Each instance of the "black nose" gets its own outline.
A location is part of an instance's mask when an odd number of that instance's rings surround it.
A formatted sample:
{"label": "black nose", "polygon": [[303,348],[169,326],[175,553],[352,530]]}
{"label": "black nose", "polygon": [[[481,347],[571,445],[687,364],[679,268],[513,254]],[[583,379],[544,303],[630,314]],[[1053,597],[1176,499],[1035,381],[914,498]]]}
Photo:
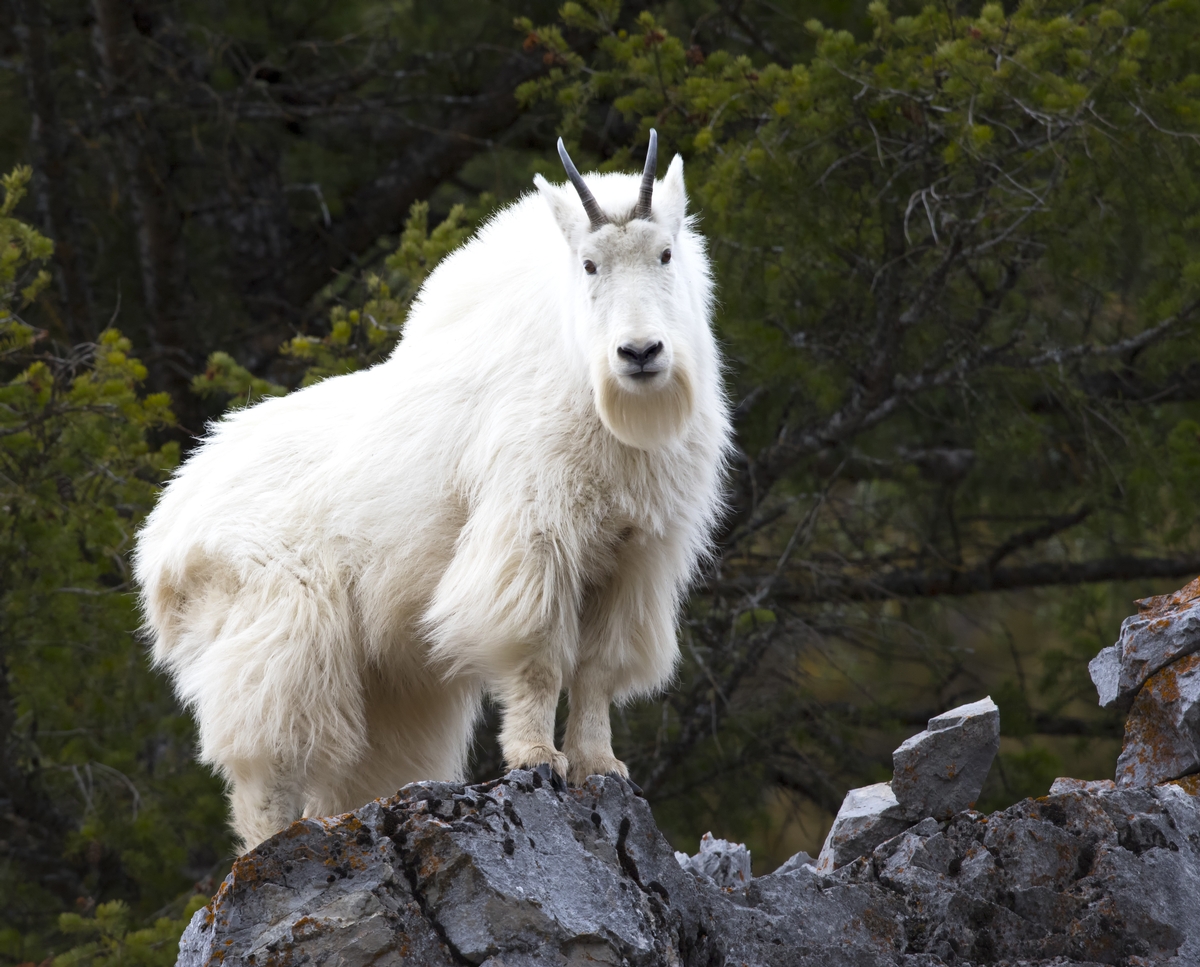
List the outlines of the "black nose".
{"label": "black nose", "polygon": [[617,350],[618,355],[624,359],[643,367],[654,359],[663,350],[663,344],[660,340],[638,348],[631,344],[620,346]]}

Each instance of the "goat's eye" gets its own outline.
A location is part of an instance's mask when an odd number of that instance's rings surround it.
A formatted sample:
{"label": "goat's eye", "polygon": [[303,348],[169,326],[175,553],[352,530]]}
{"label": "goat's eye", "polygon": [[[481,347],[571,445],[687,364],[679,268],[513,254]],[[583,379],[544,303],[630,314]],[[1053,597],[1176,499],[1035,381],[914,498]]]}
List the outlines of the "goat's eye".
{"label": "goat's eye", "polygon": [[672,253],[670,248],[667,248],[661,253],[660,260],[663,265],[667,264],[671,261]]}
{"label": "goat's eye", "polygon": [[592,260],[588,259],[589,260],[584,260],[583,265],[585,272],[590,275],[594,275],[598,269]]}

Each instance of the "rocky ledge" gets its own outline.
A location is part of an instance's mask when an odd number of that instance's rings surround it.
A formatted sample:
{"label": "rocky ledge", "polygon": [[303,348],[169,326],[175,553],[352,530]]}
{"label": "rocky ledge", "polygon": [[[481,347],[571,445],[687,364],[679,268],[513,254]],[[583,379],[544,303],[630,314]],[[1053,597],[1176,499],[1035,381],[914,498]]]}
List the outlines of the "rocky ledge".
{"label": "rocky ledge", "polygon": [[717,840],[683,866],[657,828],[648,804],[614,779],[595,778],[582,787],[558,792],[534,773],[517,771],[498,781],[474,786],[422,783],[336,819],[300,821],[239,859],[210,906],[198,912],[181,941],[180,965],[490,965],[779,965],[783,967],[933,967],[940,964],[1200,965],[1200,818],[1196,784],[1184,782],[1130,790],[1066,781],[1051,795],[987,815],[965,810],[944,821],[928,818],[830,873],[800,858],[770,875],[749,879],[747,857]]}
{"label": "rocky ledge", "polygon": [[893,780],[849,792],[817,860],[801,852],[770,875],[753,878],[746,847],[705,836],[696,855],[675,853],[657,828],[648,804],[617,779],[593,777],[583,787],[562,789],[525,770],[479,785],[419,783],[339,817],[298,822],[238,859],[215,898],[193,918],[180,943],[180,967],[262,965],[485,965],[499,967],[600,964],[795,967],[923,967],[1108,965],[1198,967],[1200,958],[1200,688],[1200,580],[1173,595],[1148,600],[1091,667],[1102,703],[1131,709],[1115,781],[1056,780],[1049,794],[985,816],[972,808],[999,744],[999,712],[989,698],[945,712],[895,750]]}

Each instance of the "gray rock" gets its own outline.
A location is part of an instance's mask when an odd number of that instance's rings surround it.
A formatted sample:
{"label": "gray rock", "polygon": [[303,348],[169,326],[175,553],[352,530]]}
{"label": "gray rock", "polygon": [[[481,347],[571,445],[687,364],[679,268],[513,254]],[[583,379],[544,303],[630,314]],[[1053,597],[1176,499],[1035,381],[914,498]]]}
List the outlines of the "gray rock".
{"label": "gray rock", "polygon": [[965,811],[942,823],[928,819],[877,847],[874,853],[825,876],[807,866],[754,879],[741,902],[734,896],[712,909],[722,937],[723,965],[750,964],[766,967],[970,967],[987,964],[1010,964],[1014,967],[1094,967],[1099,964],[1193,966],[1200,962],[1200,851],[1200,813],[1196,799],[1175,785],[1144,791],[1073,792],[1024,802],[989,816]]}
{"label": "gray rock", "polygon": [[1089,664],[1089,673],[1097,689],[1100,706],[1128,709],[1142,685],[1155,673],[1173,661],[1200,650],[1200,582],[1193,583],[1173,594],[1139,601],[1140,613],[1125,619],[1117,642],[1101,651]]}
{"label": "gray rock", "polygon": [[1200,654],[1193,653],[1154,673],[1141,689],[1126,720],[1123,748],[1117,763],[1116,782],[1119,787],[1145,787],[1200,771]]}
{"label": "gray rock", "polygon": [[699,852],[692,857],[678,851],[674,855],[682,868],[696,875],[705,876],[720,888],[742,888],[752,879],[750,851],[742,844],[714,838],[710,832],[706,832],[701,839]]}
{"label": "gray rock", "polygon": [[893,792],[891,784],[886,782],[850,790],[846,796],[827,836],[815,865],[818,871],[829,872],[859,857],[870,853],[875,847],[911,826],[912,822],[905,814]]}
{"label": "gray rock", "polygon": [[894,773],[891,788],[904,814],[911,821],[926,817],[945,818],[970,807],[975,803],[999,746],[999,710],[989,696],[977,702],[961,706],[930,719],[926,730],[907,739],[893,754]]}
{"label": "gray rock", "polygon": [[927,729],[907,739],[893,754],[895,772],[891,781],[849,791],[841,807],[815,864],[818,871],[829,872],[873,851],[877,846],[926,817],[946,818],[974,804],[999,746],[999,711],[989,697],[930,718]]}
{"label": "gray rock", "polygon": [[1085,780],[1063,777],[1054,779],[1049,791],[1050,796],[1072,792],[1096,793],[1115,790],[1115,782],[1111,780]]}
{"label": "gray rock", "polygon": [[[1099,703],[1103,707],[1113,707],[1126,698],[1131,702],[1136,691],[1136,687],[1122,694],[1121,683],[1121,661],[1122,649],[1119,642],[1102,648],[1088,663],[1089,676],[1097,690]],[[1122,627],[1124,633],[1125,625],[1133,618],[1128,618]]]}
{"label": "gray rock", "polygon": [[791,872],[798,869],[803,866],[815,867],[816,863],[815,859],[809,855],[806,851],[800,851],[792,856],[777,868],[773,873],[780,874]]}
{"label": "gray rock", "polygon": [[[1196,799],[1177,787],[1164,786],[1144,791],[1075,791],[1023,802],[990,816],[964,812],[933,829],[924,823],[878,848],[869,863],[847,867],[848,879],[885,885],[921,915],[918,949],[937,958],[932,963],[1015,963],[1200,964],[1200,908],[1195,907],[1200,881],[1200,854],[1190,838],[1200,832],[1200,813]],[[914,917],[905,921],[911,934]]]}
{"label": "gray rock", "polygon": [[238,967],[271,963],[459,965],[465,963],[499,965],[583,964],[678,965],[707,946],[696,878],[682,871],[644,802],[617,780],[594,777],[584,786],[557,793],[535,773],[517,770],[501,780],[477,786],[421,782],[345,816],[299,822],[239,859],[212,903],[194,917],[181,942],[179,965]]}
{"label": "gray rock", "polygon": [[213,967],[357,964],[512,967],[597,964],[788,967],[958,967],[1004,963],[1026,967],[1106,965],[1194,967],[1200,959],[1200,783],[1187,780],[1146,789],[1075,788],[986,816],[966,811],[940,822],[928,818],[878,846],[872,853],[825,875],[801,861],[732,891],[682,869],[655,826],[648,805],[615,780],[594,777],[584,787],[557,794],[532,773],[519,771],[483,786],[420,783],[345,816],[297,823],[238,860],[213,902],[194,917],[181,943],[179,964]]}
{"label": "gray rock", "polygon": [[384,817],[383,807],[374,802],[355,813],[333,819],[300,821],[238,859],[210,904],[196,913],[180,941],[179,967],[206,964],[267,964],[311,954],[315,964],[330,962],[348,966],[417,963],[449,967],[458,963],[432,923],[426,918],[396,862],[391,842],[377,834]]}

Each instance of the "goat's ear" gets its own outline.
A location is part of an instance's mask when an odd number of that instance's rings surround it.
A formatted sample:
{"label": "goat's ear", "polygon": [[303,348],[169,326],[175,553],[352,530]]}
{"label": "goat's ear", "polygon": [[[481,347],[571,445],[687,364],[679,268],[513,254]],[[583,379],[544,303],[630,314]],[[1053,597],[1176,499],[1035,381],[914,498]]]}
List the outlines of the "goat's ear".
{"label": "goat's ear", "polygon": [[652,210],[655,220],[673,236],[678,234],[687,215],[687,198],[683,170],[683,161],[681,155],[675,154],[662,181],[656,188],[653,195]]}
{"label": "goat's ear", "polygon": [[588,225],[586,215],[576,199],[569,194],[564,188],[550,183],[540,174],[536,174],[533,180],[537,189],[550,208],[552,214],[562,233],[573,250],[577,247],[578,242],[587,231]]}

